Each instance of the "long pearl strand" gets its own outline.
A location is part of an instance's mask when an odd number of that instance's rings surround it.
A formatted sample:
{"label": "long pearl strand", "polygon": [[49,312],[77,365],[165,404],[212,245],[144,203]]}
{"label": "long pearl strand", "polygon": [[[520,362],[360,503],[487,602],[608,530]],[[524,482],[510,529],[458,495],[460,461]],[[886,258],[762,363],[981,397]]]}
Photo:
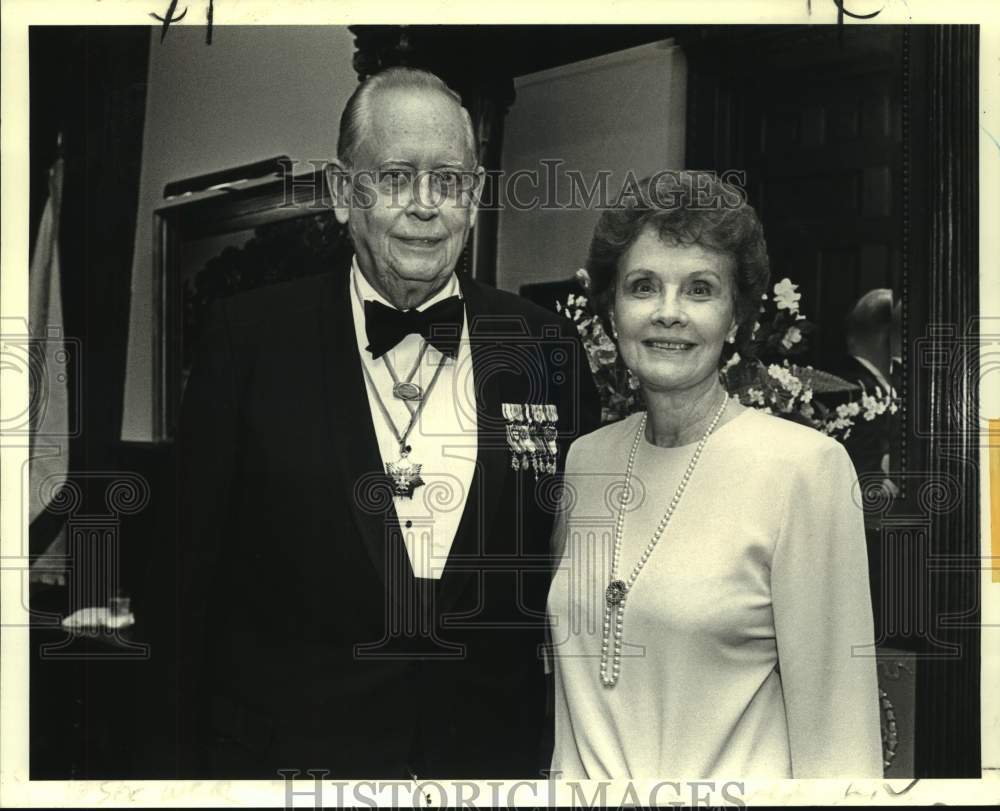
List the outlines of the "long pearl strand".
{"label": "long pearl strand", "polygon": [[624,612],[627,598],[638,576],[654,550],[678,505],[696,467],[709,437],[717,425],[729,401],[727,394],[697,446],[673,497],[644,551],[639,558],[626,581],[619,580],[618,575],[621,553],[626,505],[631,499],[631,478],[639,444],[645,428],[647,415],[643,414],[630,450],[626,469],[625,480],[616,521],[610,581],[605,593],[605,610],[603,628],[600,674],[603,685],[609,688],[616,686],[620,673],[623,642]]}

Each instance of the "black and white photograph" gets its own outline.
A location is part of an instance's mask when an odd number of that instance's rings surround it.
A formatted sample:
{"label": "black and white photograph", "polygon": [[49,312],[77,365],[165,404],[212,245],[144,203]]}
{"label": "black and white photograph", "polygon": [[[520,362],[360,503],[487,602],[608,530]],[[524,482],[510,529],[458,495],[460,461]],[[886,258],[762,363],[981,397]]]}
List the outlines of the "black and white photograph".
{"label": "black and white photograph", "polygon": [[91,15],[5,0],[3,179],[3,737],[2,790],[12,806],[109,801],[153,805],[198,799],[237,805],[751,805],[763,802],[1000,802],[1000,637],[1000,303],[996,291],[996,190],[1000,181],[1000,27],[972,3],[949,21],[931,5],[807,0],[727,19],[671,2],[613,19],[598,8],[526,18],[382,9],[377,15],[322,2],[298,14],[220,0],[98,4]]}

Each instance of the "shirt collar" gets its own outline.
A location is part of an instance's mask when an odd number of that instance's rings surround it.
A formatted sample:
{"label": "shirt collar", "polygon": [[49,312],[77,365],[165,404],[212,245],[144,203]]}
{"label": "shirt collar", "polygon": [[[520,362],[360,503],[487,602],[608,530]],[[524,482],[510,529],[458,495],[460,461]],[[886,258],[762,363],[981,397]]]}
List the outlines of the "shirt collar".
{"label": "shirt collar", "polygon": [[874,375],[881,386],[887,393],[892,391],[892,386],[888,383],[883,375],[877,367],[865,358],[857,355],[853,355],[851,356]]}
{"label": "shirt collar", "polygon": [[[398,309],[376,290],[365,278],[359,267],[356,256],[352,259],[352,287],[355,283],[362,301],[372,300],[394,309]],[[457,277],[453,272],[444,287],[428,300],[416,308],[419,312],[450,296],[457,295],[461,298],[461,292]]]}

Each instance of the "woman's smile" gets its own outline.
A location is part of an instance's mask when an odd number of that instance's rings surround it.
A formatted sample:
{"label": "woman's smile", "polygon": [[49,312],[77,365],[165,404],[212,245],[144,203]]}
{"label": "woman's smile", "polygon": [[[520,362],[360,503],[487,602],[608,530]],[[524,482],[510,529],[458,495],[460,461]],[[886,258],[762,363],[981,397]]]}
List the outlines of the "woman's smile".
{"label": "woman's smile", "polygon": [[660,352],[668,354],[678,354],[692,350],[697,345],[691,341],[672,339],[646,339],[641,342],[645,347],[656,352]]}

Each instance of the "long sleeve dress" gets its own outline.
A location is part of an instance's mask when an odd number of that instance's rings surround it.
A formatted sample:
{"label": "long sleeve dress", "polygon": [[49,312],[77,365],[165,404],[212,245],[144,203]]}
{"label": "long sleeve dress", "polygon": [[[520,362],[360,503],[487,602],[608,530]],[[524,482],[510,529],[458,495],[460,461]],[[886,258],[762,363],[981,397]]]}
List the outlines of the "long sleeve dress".
{"label": "long sleeve dress", "polygon": [[[552,771],[563,778],[759,778],[881,777],[882,767],[877,680],[863,519],[852,462],[840,444],[814,430],[748,409],[717,429],[710,439],[671,521],[628,596],[624,618],[624,644],[619,682],[612,688],[604,687],[599,676],[605,591],[609,581],[614,522],[628,455],[641,414],[603,428],[574,442],[567,457],[565,510],[554,541],[564,550],[548,598],[555,666],[556,732]],[[626,513],[619,577],[625,579],[649,541],[688,464],[696,445],[659,448],[641,439],[633,472],[634,505]]]}

